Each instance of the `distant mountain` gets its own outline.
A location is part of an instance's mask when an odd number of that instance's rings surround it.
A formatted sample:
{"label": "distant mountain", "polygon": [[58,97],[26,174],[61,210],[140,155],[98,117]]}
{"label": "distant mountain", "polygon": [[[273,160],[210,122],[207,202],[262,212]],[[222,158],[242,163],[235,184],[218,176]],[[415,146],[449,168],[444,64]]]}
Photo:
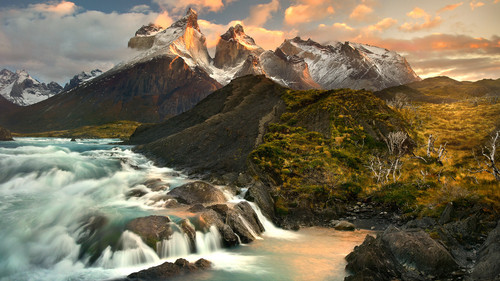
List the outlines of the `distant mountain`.
{"label": "distant mountain", "polygon": [[6,99],[18,105],[25,106],[37,103],[60,93],[63,88],[55,82],[51,82],[48,84],[42,83],[33,78],[24,70],[19,70],[14,73],[6,69],[0,70],[0,94]]}
{"label": "distant mountain", "polygon": [[425,79],[421,81],[414,82],[403,85],[388,88],[374,93],[377,96],[382,99],[388,100],[392,99],[398,94],[403,94],[413,101],[419,101],[435,103],[448,102],[453,102],[465,99],[480,97],[500,97],[500,79],[485,79],[474,82],[464,81],[461,82],[445,76],[439,76]]}
{"label": "distant mountain", "polygon": [[64,85],[63,91],[67,91],[76,87],[85,82],[87,82],[95,78],[103,73],[100,69],[95,69],[89,72],[82,71],[81,73],[76,75],[72,78],[71,78],[69,82]]}
{"label": "distant mountain", "polygon": [[8,128],[18,132],[37,132],[53,130],[70,129],[88,125],[98,125],[119,120],[130,120],[142,122],[157,122],[185,111],[191,108],[201,100],[221,86],[218,82],[209,76],[200,66],[209,65],[211,61],[206,47],[205,38],[201,33],[197,21],[197,13],[190,9],[185,17],[174,23],[171,27],[156,34],[153,46],[136,57],[119,65],[95,78],[50,99],[33,105],[25,109],[19,110],[8,116],[0,116],[0,122]]}

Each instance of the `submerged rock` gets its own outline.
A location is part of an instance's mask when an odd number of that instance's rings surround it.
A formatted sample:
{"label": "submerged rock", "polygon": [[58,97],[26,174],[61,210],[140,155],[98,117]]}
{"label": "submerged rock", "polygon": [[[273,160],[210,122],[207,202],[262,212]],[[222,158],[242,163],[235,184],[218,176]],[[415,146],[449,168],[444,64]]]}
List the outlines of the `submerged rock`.
{"label": "submerged rock", "polygon": [[169,192],[169,195],[177,199],[181,203],[189,204],[206,203],[222,203],[227,202],[223,192],[217,188],[207,183],[200,181],[195,181],[197,182],[188,183],[178,187]]}
{"label": "submerged rock", "polygon": [[342,231],[354,231],[355,229],[355,225],[347,221],[339,221],[334,225],[334,229]]}
{"label": "submerged rock", "polygon": [[152,267],[148,269],[133,273],[127,276],[127,280],[164,280],[203,270],[209,269],[213,266],[211,262],[202,258],[194,263],[190,263],[186,260],[181,258],[176,260],[175,263],[166,262],[158,266]]}
{"label": "submerged rock", "polygon": [[134,219],[127,224],[126,229],[131,231],[140,236],[141,238],[146,244],[156,250],[156,243],[169,238],[173,234],[173,230],[171,226],[171,221],[169,217],[165,216],[156,216],[152,216],[142,217]]}

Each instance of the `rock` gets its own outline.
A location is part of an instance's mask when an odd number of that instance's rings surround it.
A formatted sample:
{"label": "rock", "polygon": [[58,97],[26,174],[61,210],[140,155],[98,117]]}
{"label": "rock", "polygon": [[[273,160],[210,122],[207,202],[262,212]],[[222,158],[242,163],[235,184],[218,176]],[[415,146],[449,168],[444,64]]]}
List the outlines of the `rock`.
{"label": "rock", "polygon": [[126,193],[126,195],[127,199],[133,197],[141,197],[147,194],[148,192],[140,188],[135,188],[130,190]]}
{"label": "rock", "polygon": [[173,230],[171,226],[171,221],[169,217],[165,216],[156,216],[152,215],[154,216],[142,217],[134,219],[127,224],[126,229],[130,230],[141,237],[146,244],[156,250],[156,243],[163,240],[168,239],[173,234]]}
{"label": "rock", "polygon": [[163,182],[161,179],[157,178],[156,179],[152,179],[148,180],[143,184],[152,191],[156,192],[169,189],[169,184]]}
{"label": "rock", "polygon": [[500,221],[499,221],[496,228],[490,232],[487,239],[481,248],[478,255],[478,260],[475,266],[471,275],[471,280],[500,280]]}
{"label": "rock", "polygon": [[2,127],[0,127],[0,141],[12,141],[13,139],[10,131]]}
{"label": "rock", "polygon": [[264,229],[256,214],[251,207],[248,202],[240,202],[233,208],[227,213],[226,222],[240,238],[241,242],[245,243],[249,243],[255,240],[259,234],[261,234],[264,230]]}
{"label": "rock", "polygon": [[72,142],[76,142],[76,139],[75,138],[71,138],[70,142],[71,141]]}
{"label": "rock", "polygon": [[442,245],[431,238],[427,233],[422,230],[405,231],[397,229],[396,227],[391,226],[382,234],[382,240],[386,246],[394,256],[397,262],[407,269],[422,272],[426,274],[440,277],[448,274],[458,269],[457,263],[448,251]]}
{"label": "rock", "polygon": [[196,213],[201,212],[206,210],[206,208],[201,204],[196,204],[194,205],[187,210],[188,211],[194,213]]}
{"label": "rock", "polygon": [[268,219],[272,219],[275,215],[274,210],[274,201],[270,194],[270,187],[266,186],[261,182],[257,182],[250,187],[245,195],[246,200],[254,202],[258,205],[262,212]]}
{"label": "rock", "polygon": [[387,230],[375,238],[368,236],[365,240],[362,245],[355,247],[354,251],[346,257],[348,264],[345,268],[354,274],[345,280],[426,280],[438,278],[448,278],[459,268],[457,263],[444,246],[432,239],[427,233],[420,229],[401,230],[391,225]]}
{"label": "rock", "polygon": [[218,213],[211,209],[207,209],[199,214],[199,219],[200,227],[207,231],[211,227],[209,226],[215,225],[222,237],[223,242],[224,246],[229,247],[233,246],[238,244],[239,242],[238,238],[231,227],[223,222],[227,219],[222,220],[221,216]]}
{"label": "rock", "polygon": [[191,249],[194,250],[195,250],[196,240],[196,232],[195,228],[188,219],[184,219],[180,221],[179,225],[183,232],[188,236],[190,243]]}
{"label": "rock", "polygon": [[189,204],[206,203],[223,203],[227,201],[225,197],[223,192],[215,187],[205,182],[200,181],[196,181],[178,187],[174,189],[167,194],[174,197],[181,203]]}
{"label": "rock", "polygon": [[355,229],[355,225],[347,221],[339,221],[339,222],[335,224],[334,228],[335,230],[344,231],[354,231]]}
{"label": "rock", "polygon": [[441,215],[440,219],[439,220],[439,224],[443,225],[451,221],[451,218],[453,214],[453,202],[449,202],[446,206],[444,210]]}
{"label": "rock", "polygon": [[184,259],[177,259],[174,263],[166,262],[158,266],[152,267],[148,269],[133,273],[127,276],[127,280],[164,280],[203,270],[210,269],[212,265],[210,261],[204,259],[200,259],[194,263],[190,263]]}

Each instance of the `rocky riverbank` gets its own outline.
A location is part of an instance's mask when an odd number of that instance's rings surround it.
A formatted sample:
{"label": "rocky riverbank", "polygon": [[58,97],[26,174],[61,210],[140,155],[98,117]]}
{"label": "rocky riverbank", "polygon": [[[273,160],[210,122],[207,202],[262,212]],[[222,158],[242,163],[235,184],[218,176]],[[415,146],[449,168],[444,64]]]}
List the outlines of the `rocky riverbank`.
{"label": "rocky riverbank", "polygon": [[13,140],[12,136],[10,131],[2,127],[0,127],[0,141],[9,141]]}

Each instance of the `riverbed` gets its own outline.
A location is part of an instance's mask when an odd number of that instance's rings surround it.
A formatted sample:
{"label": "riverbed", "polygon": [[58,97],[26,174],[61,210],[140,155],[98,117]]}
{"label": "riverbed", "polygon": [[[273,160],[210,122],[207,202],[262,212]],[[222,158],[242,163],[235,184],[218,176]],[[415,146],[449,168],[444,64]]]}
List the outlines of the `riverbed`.
{"label": "riverbed", "polygon": [[[47,138],[17,138],[12,142],[0,142],[0,280],[107,280],[126,276],[130,273],[182,257],[192,261],[202,257],[213,262],[213,270],[189,276],[189,280],[344,280],[345,257],[356,245],[360,245],[369,231],[341,232],[324,228],[304,228],[297,232],[287,231],[277,228],[260,213],[257,206],[253,205],[266,230],[256,241],[229,249],[222,248],[216,231],[200,232],[196,252],[191,252],[183,236],[179,234],[162,244],[162,250],[156,251],[144,244],[138,236],[123,229],[127,222],[135,218],[155,214],[166,214],[180,220],[178,212],[165,207],[166,202],[162,198],[172,189],[193,180],[173,169],[157,166],[142,155],[133,152],[130,146],[110,144],[119,141],[114,139],[80,140],[72,143],[69,139]],[[159,180],[169,187],[137,196],[129,195],[138,190],[146,190],[144,183],[152,180]],[[228,200],[238,201],[243,199],[228,194]],[[100,229],[89,234],[91,227]]]}

